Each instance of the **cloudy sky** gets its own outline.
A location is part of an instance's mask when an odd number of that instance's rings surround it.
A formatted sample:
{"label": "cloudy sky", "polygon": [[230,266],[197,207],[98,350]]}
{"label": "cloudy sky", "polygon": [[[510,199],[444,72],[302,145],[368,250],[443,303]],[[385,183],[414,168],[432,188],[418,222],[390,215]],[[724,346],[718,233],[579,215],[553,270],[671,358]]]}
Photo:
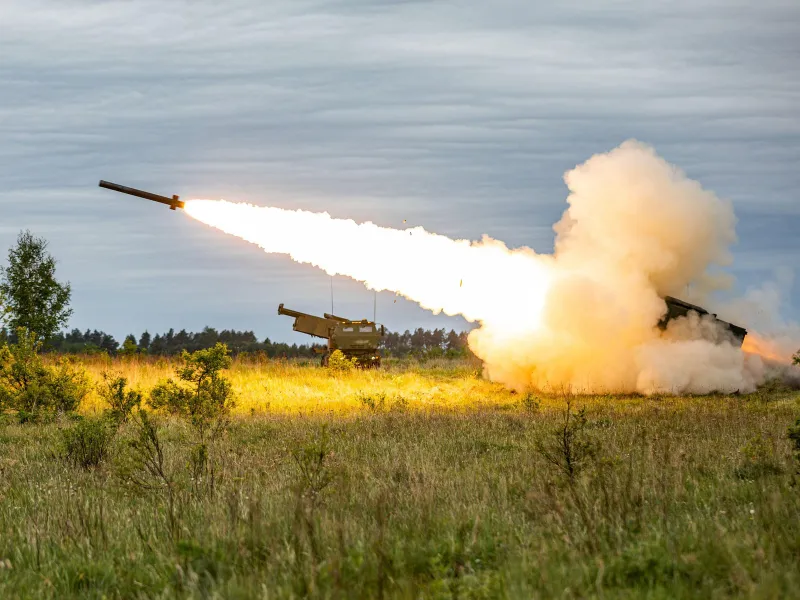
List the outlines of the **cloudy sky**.
{"label": "cloudy sky", "polygon": [[[98,188],[100,178],[162,193],[328,211],[331,215],[399,227],[418,225],[443,234],[473,239],[485,234],[546,253],[553,248],[552,226],[566,206],[563,172],[631,137],[641,140],[736,206],[739,239],[733,269],[741,289],[777,278],[784,286],[785,317],[800,318],[800,281],[791,289],[786,274],[800,262],[800,4],[795,0],[740,1],[597,2],[366,0],[230,0],[226,2],[163,0],[0,0],[0,252],[9,247],[23,227],[47,238],[59,264],[59,275],[73,284],[74,327],[99,328],[115,334],[208,326],[254,330],[273,339],[305,342],[276,311],[277,303],[318,314],[330,308],[330,279],[322,273],[211,230],[181,214]],[[460,319],[435,316],[389,294],[378,296],[378,319],[393,329],[465,325]],[[357,284],[336,278],[333,283],[336,312],[358,318],[372,315],[373,296]]]}

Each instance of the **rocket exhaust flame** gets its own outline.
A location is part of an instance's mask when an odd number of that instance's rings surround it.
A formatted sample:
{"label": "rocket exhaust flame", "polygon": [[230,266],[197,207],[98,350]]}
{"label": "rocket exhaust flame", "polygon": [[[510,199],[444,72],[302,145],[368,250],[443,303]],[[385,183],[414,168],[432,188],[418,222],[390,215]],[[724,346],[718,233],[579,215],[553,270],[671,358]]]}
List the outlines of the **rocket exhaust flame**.
{"label": "rocket exhaust flame", "polygon": [[[326,214],[209,200],[192,200],[186,204],[186,211],[195,218],[259,246],[269,253],[287,254],[296,261],[313,265],[332,275],[345,275],[361,281],[371,290],[396,292],[435,312],[464,316],[468,321],[502,322],[510,311],[524,315],[523,323],[529,330],[536,327],[548,285],[548,264],[527,248],[511,251],[502,243],[486,238],[477,244],[466,240],[455,240],[417,228],[402,230],[380,227],[372,223],[358,224],[351,220],[335,219]],[[502,305],[507,309],[500,314],[495,308]],[[375,252],[364,252],[363,248],[375,248]]]}
{"label": "rocket exhaust flame", "polygon": [[745,339],[742,349],[745,352],[758,355],[764,359],[777,364],[788,365],[792,365],[792,353],[798,348],[797,344],[790,342],[790,347],[781,347],[781,340],[771,339],[755,334],[750,334]]}
{"label": "rocket exhaust flame", "polygon": [[370,289],[396,292],[432,311],[462,316],[481,325],[468,336],[471,349],[484,361],[486,375],[513,388],[568,388],[578,392],[700,393],[750,391],[765,377],[762,361],[730,343],[704,319],[682,319],[662,333],[656,326],[665,312],[664,295],[682,296],[701,304],[708,294],[730,283],[712,269],[730,264],[729,246],[735,239],[733,207],[656,155],[652,148],[632,140],[606,154],[596,155],[566,174],[568,208],[554,228],[556,235],[555,254],[541,255],[528,248],[508,249],[504,243],[485,236],[481,241],[455,240],[417,228],[400,230],[333,218],[326,214],[209,200],[187,200],[185,210],[193,218],[257,245],[269,253],[281,253],[335,275],[345,275],[362,282]]}

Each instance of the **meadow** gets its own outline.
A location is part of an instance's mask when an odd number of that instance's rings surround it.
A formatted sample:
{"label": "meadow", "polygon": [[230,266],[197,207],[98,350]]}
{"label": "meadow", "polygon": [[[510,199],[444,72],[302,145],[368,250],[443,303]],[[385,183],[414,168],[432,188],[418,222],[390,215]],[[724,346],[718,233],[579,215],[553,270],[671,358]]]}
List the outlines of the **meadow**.
{"label": "meadow", "polygon": [[[208,447],[207,470],[197,471],[196,428],[188,420],[156,413],[147,418],[156,439],[156,450],[135,417],[118,427],[100,464],[86,468],[63,454],[64,434],[81,422],[79,417],[60,417],[51,422],[21,424],[8,413],[0,420],[0,598],[696,598],[800,598],[800,463],[787,432],[800,415],[800,393],[772,385],[752,395],[688,397],[595,396],[516,394],[481,378],[480,364],[467,361],[390,361],[380,370],[334,373],[307,363],[239,361],[228,372],[237,404]],[[85,359],[91,377],[98,383],[107,369],[122,373],[133,387],[147,391],[175,369],[167,359]],[[106,408],[96,391],[81,404],[85,420]]]}

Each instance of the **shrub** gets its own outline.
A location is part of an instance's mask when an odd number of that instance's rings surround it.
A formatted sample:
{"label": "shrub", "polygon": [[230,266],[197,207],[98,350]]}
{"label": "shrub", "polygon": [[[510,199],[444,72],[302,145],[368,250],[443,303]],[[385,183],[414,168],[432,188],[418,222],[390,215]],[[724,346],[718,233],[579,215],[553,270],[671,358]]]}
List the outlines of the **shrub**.
{"label": "shrub", "polygon": [[64,458],[74,465],[87,469],[99,466],[108,455],[117,429],[112,422],[102,417],[79,419],[76,424],[68,429],[62,430],[62,453]]}
{"label": "shrub", "polygon": [[118,466],[119,474],[124,481],[142,490],[152,491],[164,488],[172,488],[174,484],[174,474],[168,469],[161,424],[144,410],[138,409],[132,416],[133,437],[125,441],[126,452],[121,454]]}
{"label": "shrub", "polygon": [[338,349],[332,352],[328,358],[326,369],[332,374],[343,374],[351,372],[355,368],[357,363],[356,359],[349,359]]}
{"label": "shrub", "polygon": [[183,415],[187,413],[190,400],[192,394],[190,390],[180,385],[170,378],[160,382],[152,388],[150,392],[149,403],[151,407],[157,410],[162,409],[171,414],[176,415]]}
{"label": "shrub", "polygon": [[88,376],[71,358],[60,358],[53,367],[45,365],[38,353],[41,346],[35,335],[20,328],[17,333],[18,342],[13,345],[4,345],[0,351],[0,401],[17,411],[21,419],[32,421],[39,420],[42,413],[69,412],[76,410],[91,388]]}
{"label": "shrub", "polygon": [[171,413],[189,418],[194,425],[202,430],[212,421],[227,414],[233,406],[233,392],[231,383],[221,372],[231,366],[231,360],[227,346],[218,342],[214,347],[190,353],[186,351],[181,354],[182,365],[175,370],[180,383],[169,379],[155,386],[150,395],[150,405],[156,409],[162,408]]}
{"label": "shrub", "polygon": [[566,405],[563,422],[552,430],[549,440],[537,443],[537,449],[544,459],[564,474],[572,483],[583,469],[597,454],[597,443],[588,433],[589,424],[585,406],[575,412],[572,405],[572,399],[569,395],[566,400]]}
{"label": "shrub", "polygon": [[524,397],[520,401],[520,405],[522,410],[530,414],[538,413],[541,406],[541,402],[539,398],[535,395],[531,393],[526,393]]}
{"label": "shrub", "polygon": [[178,504],[180,499],[175,470],[167,459],[167,449],[163,438],[161,425],[143,410],[139,409],[132,414],[133,439],[127,440],[126,446],[127,452],[122,453],[118,467],[118,474],[123,481],[141,491],[162,494],[166,504],[166,516],[168,529],[172,538],[177,540],[179,533],[179,519]]}
{"label": "shrub", "polygon": [[46,386],[49,394],[49,402],[48,406],[53,408],[58,412],[71,412],[77,410],[81,402],[91,390],[91,384],[89,378],[85,371],[76,361],[74,357],[61,357],[55,366],[48,368],[49,375]]}
{"label": "shrub", "polygon": [[27,412],[31,412],[37,408],[42,394],[40,387],[46,376],[46,370],[38,354],[41,344],[34,336],[21,329],[18,333],[18,343],[13,345],[4,344],[0,351],[0,383],[3,389],[3,396],[11,407]]}
{"label": "shrub", "polygon": [[127,389],[128,379],[118,373],[103,372],[103,385],[99,388],[99,392],[102,398],[108,403],[110,415],[115,422],[120,423],[126,422],[130,417],[134,408],[138,408],[141,405],[142,397],[141,391]]}
{"label": "shrub", "polygon": [[179,382],[169,379],[156,386],[151,392],[150,403],[153,408],[163,408],[171,413],[188,418],[198,434],[198,438],[190,454],[193,484],[196,491],[200,489],[200,482],[206,482],[211,490],[214,486],[214,464],[210,459],[210,446],[224,430],[227,416],[234,404],[232,386],[230,382],[221,372],[231,366],[231,360],[227,346],[218,342],[214,347],[190,353],[184,351],[181,356],[182,365],[175,370]]}

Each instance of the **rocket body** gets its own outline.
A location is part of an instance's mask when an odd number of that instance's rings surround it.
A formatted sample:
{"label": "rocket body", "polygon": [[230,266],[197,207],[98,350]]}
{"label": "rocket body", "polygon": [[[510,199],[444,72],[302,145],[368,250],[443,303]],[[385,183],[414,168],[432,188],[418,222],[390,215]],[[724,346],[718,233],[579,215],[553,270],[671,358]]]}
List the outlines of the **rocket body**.
{"label": "rocket body", "polygon": [[167,205],[173,210],[177,208],[184,209],[185,203],[179,200],[179,196],[175,195],[171,197],[163,196],[121,185],[101,180],[98,186],[122,193],[142,198]]}

